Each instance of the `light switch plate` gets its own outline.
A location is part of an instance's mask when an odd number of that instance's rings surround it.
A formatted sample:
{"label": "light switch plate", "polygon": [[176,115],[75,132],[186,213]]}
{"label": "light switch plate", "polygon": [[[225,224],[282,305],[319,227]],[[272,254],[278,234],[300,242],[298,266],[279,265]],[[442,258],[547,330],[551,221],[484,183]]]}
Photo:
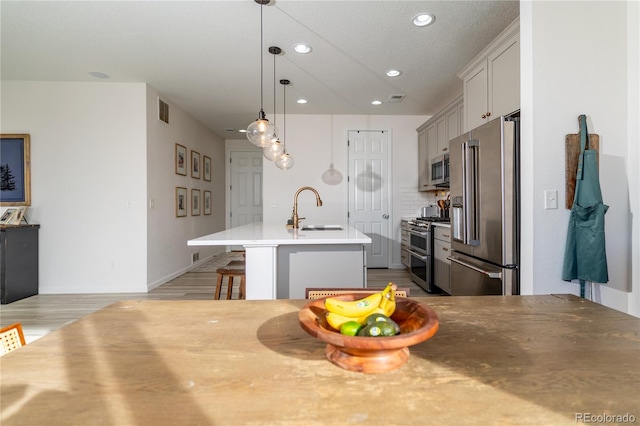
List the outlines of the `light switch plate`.
{"label": "light switch plate", "polygon": [[558,207],[558,191],[556,190],[546,190],[544,191],[545,201],[545,209],[557,209]]}

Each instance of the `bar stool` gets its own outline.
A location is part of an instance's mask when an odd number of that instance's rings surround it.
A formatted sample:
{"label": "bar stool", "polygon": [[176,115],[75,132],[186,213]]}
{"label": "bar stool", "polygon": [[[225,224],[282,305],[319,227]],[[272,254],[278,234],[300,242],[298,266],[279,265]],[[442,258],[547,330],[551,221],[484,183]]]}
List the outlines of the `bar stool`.
{"label": "bar stool", "polygon": [[[219,268],[215,271],[218,275],[217,280],[214,299],[219,301],[220,299],[222,283],[225,277],[228,279],[227,300],[231,300],[234,278],[240,276],[239,299],[245,299],[245,284],[246,278],[244,265],[244,261],[233,261],[228,263],[225,267]],[[241,262],[233,265],[236,262]]]}

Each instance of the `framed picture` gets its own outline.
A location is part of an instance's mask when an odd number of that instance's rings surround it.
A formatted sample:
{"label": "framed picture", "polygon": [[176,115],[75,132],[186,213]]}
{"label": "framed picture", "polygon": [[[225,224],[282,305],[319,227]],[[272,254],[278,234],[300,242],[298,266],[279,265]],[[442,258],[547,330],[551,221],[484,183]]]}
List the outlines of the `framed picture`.
{"label": "framed picture", "polygon": [[204,191],[203,195],[204,197],[203,204],[204,202],[204,215],[210,215],[211,213],[211,191]]}
{"label": "framed picture", "polygon": [[198,189],[192,189],[191,191],[192,199],[191,208],[191,212],[192,216],[196,216],[200,215],[200,190]]}
{"label": "framed picture", "polygon": [[187,148],[177,143],[175,145],[175,173],[181,175],[187,175]]}
{"label": "framed picture", "polygon": [[200,153],[197,152],[192,150],[191,153],[191,177],[198,179],[200,179]]}
{"label": "framed picture", "polygon": [[176,217],[183,217],[187,216],[187,189],[183,187],[176,187]]}
{"label": "framed picture", "polygon": [[16,208],[7,208],[0,218],[0,225],[5,225],[10,224],[11,219],[14,215],[17,210]]}
{"label": "framed picture", "polygon": [[15,225],[20,225],[24,218],[27,208],[26,206],[20,206],[22,207],[17,207],[15,212],[13,214],[8,220],[8,224]]}
{"label": "framed picture", "polygon": [[30,206],[31,199],[30,188],[30,138],[29,134],[2,134],[0,145],[0,206]]}
{"label": "framed picture", "polygon": [[203,169],[204,167],[203,175],[203,179],[206,181],[211,181],[211,158],[207,156],[203,156]]}

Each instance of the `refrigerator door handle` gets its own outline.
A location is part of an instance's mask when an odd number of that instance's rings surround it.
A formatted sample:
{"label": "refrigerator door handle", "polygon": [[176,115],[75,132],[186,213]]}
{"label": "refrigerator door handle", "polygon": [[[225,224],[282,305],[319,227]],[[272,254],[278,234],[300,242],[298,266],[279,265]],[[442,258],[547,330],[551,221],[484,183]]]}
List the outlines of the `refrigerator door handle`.
{"label": "refrigerator door handle", "polygon": [[448,256],[447,259],[462,266],[469,268],[475,271],[483,274],[489,276],[487,277],[498,279],[502,279],[502,273],[495,271],[488,271],[460,260],[459,258],[452,256]]}
{"label": "refrigerator door handle", "polygon": [[479,206],[478,169],[479,167],[478,162],[479,140],[468,140],[463,143],[462,148],[462,155],[463,159],[462,166],[462,175],[463,173],[462,186],[463,205],[462,220],[464,221],[463,232],[463,243],[472,246],[476,246],[480,244],[479,237]]}

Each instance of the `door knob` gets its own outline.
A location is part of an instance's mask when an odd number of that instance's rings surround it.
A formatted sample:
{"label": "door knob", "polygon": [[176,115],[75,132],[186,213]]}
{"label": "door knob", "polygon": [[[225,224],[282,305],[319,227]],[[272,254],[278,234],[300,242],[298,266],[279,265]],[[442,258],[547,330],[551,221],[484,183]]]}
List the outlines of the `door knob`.
{"label": "door knob", "polygon": [[384,214],[381,216],[385,219],[388,219],[389,217],[389,215],[388,214]]}

